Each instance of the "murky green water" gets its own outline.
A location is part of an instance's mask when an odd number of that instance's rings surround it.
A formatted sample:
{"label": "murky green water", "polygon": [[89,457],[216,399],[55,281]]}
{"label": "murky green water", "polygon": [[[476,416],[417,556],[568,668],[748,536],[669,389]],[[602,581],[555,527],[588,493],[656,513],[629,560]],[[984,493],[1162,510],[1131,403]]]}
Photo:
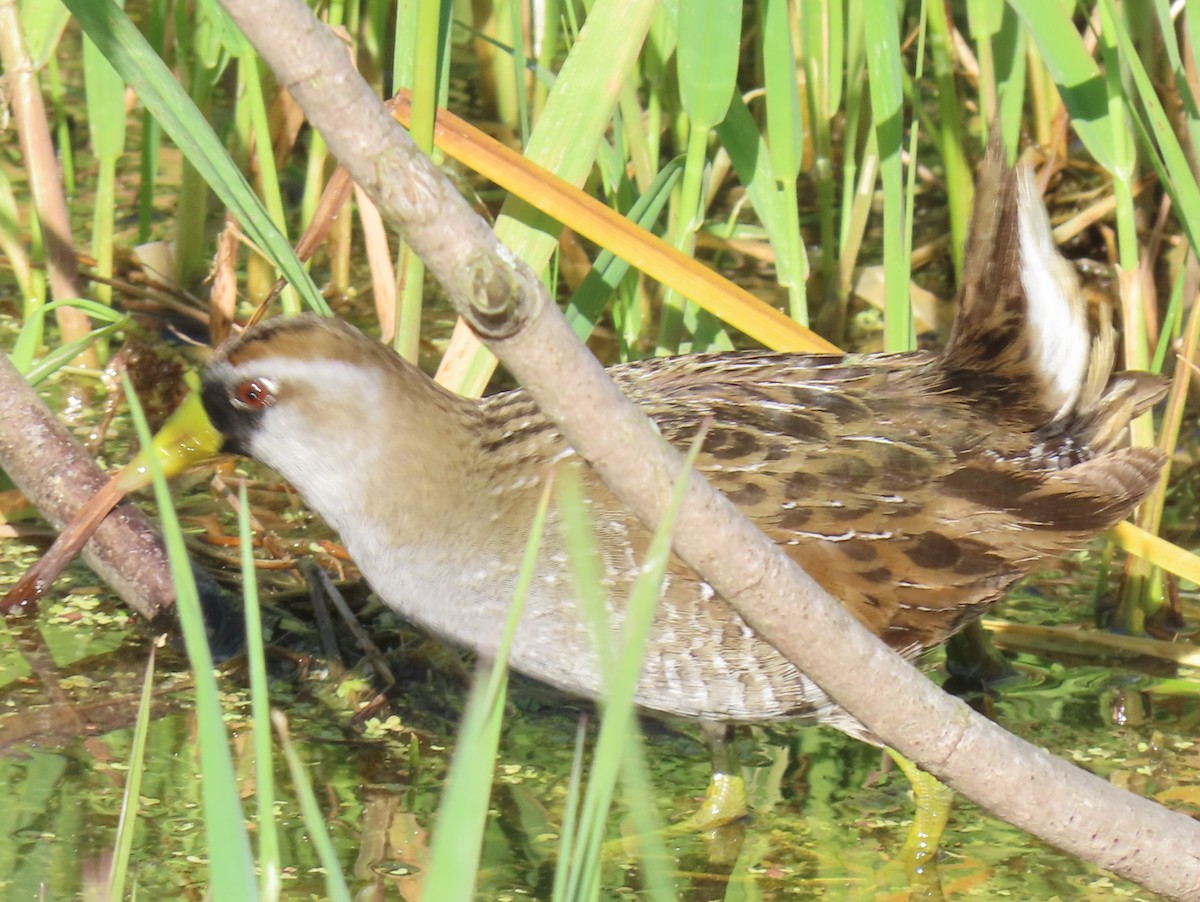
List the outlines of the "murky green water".
{"label": "murky green water", "polygon": [[[79,593],[45,605],[36,619],[13,622],[0,644],[0,893],[4,900],[79,899],[89,875],[103,873],[116,829],[147,640],[138,627],[88,586],[95,582],[78,564],[71,572]],[[297,664],[297,625],[307,612],[302,602],[288,605],[296,620],[277,620],[273,640],[289,651],[274,655],[273,704],[288,712],[352,888],[371,899],[417,899],[433,820],[464,695],[464,667],[385,617],[381,629],[400,680],[379,723],[353,724],[354,706],[371,692],[363,683],[333,681],[317,662]],[[907,782],[872,748],[825,729],[774,727],[744,730],[737,739],[755,815],[715,835],[671,836],[669,869],[685,899],[909,898],[898,860],[912,808]],[[1006,728],[1139,792],[1196,810],[1200,748],[1193,744],[1200,708],[1195,698],[1158,692],[1166,684],[1133,668],[1021,653],[1013,657],[1019,675],[994,698],[994,715]],[[575,734],[586,707],[517,679],[512,688],[483,859],[479,899],[548,898]],[[196,737],[185,664],[169,647],[161,653],[133,865],[140,899],[203,898],[206,875]],[[958,801],[943,848],[940,875],[945,898],[1080,899],[1153,897],[1105,875]],[[708,753],[687,725],[647,721],[644,729],[658,807],[665,820],[677,820],[693,810],[708,780]],[[288,899],[322,898],[324,882],[280,763],[280,822]],[[1042,580],[1043,593],[1023,593],[1015,606],[1022,618],[1087,619],[1086,605],[1064,580]],[[224,678],[228,720],[242,777],[252,777],[244,672],[232,661]],[[640,874],[619,841],[625,823],[612,818],[612,844],[604,872],[605,898],[637,898]],[[1114,726],[1113,707],[1137,711],[1136,725]],[[4,569],[7,580],[21,561],[10,559]]]}

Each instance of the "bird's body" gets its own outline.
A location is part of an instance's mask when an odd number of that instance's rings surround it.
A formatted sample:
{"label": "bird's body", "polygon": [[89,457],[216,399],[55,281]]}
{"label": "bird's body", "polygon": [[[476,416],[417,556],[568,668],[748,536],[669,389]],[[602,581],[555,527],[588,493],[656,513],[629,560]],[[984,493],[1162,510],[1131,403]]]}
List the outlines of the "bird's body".
{"label": "bird's body", "polygon": [[[1160,395],[1158,386],[1137,375],[1112,373],[1112,326],[1092,338],[1077,290],[1049,242],[1040,206],[1032,211],[1010,173],[990,187],[994,223],[976,227],[972,243],[989,249],[968,282],[950,347],[942,354],[820,356],[750,352],[648,360],[613,367],[610,374],[673,443],[685,447],[707,417],[711,424],[696,466],[820,583],[888,644],[910,657],[942,641],[1024,574],[1124,518],[1155,484],[1162,462],[1157,451],[1115,447],[1128,418]],[[371,585],[388,605],[439,636],[487,655],[497,646],[541,487],[553,467],[579,466],[601,553],[615,627],[650,536],[583,464],[523,390],[472,402],[446,392],[387,349],[346,325],[307,316],[257,326],[219,350],[205,375],[204,405],[235,448],[272,466],[336,529]],[[686,565],[673,559],[656,613],[636,701],[649,710],[719,722],[794,718],[824,721],[861,735],[860,727],[778,652]],[[598,661],[557,529],[550,525],[510,658],[513,668],[577,695],[601,694]]]}

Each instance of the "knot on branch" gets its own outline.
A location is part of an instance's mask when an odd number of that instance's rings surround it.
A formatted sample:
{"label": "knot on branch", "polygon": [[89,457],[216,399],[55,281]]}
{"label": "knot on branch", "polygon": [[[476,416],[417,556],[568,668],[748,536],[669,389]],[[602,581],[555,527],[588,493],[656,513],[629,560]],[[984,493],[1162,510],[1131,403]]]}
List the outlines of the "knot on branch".
{"label": "knot on branch", "polygon": [[500,247],[501,254],[482,252],[472,255],[467,263],[465,283],[467,287],[469,310],[461,311],[473,329],[484,339],[499,340],[511,337],[521,330],[537,308],[537,300],[541,295],[541,286],[533,274],[512,257],[506,248]]}

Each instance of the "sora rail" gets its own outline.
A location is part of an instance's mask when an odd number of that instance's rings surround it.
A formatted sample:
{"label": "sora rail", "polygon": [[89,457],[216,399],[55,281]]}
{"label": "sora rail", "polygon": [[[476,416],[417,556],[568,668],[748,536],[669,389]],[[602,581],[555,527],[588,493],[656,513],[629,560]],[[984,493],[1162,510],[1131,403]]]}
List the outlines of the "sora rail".
{"label": "sora rail", "polygon": [[[816,356],[755,351],[647,360],[612,367],[610,374],[671,442],[684,447],[706,417],[712,422],[696,466],[854,615],[897,651],[911,657],[945,639],[1000,597],[1013,580],[1125,518],[1154,485],[1164,460],[1154,449],[1117,447],[1129,419],[1162,396],[1160,381],[1141,374],[1113,373],[1114,333],[1107,311],[1093,330],[1072,268],[1054,250],[1046,215],[1028,172],[1016,173],[992,161],[982,177],[967,255],[968,271],[949,345],[942,354]],[[260,324],[220,347],[203,375],[205,407],[230,448],[274,467],[337,532],[374,589],[388,605],[445,640],[487,654],[495,650],[541,487],[552,467],[581,467],[615,625],[648,543],[648,533],[581,461],[523,390],[474,401],[451,395],[385,347],[339,321],[303,316]],[[643,709],[719,723],[790,718],[822,722],[869,739],[862,727],[752,629],[697,575],[676,559],[667,572],[636,696]],[[598,659],[577,601],[561,539],[550,527],[510,657],[514,669],[574,694],[595,698],[601,691]]]}

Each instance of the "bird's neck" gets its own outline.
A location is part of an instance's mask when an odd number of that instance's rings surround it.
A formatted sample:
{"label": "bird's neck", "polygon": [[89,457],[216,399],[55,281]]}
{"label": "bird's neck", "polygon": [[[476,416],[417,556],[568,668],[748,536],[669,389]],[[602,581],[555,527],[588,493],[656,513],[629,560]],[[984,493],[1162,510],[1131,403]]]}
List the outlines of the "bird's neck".
{"label": "bird's neck", "polygon": [[[410,426],[396,430],[393,413],[385,410],[372,427],[379,432],[371,444],[385,447],[368,460],[365,450],[336,479],[314,492],[310,482],[305,498],[339,534],[353,560],[385,602],[424,627],[484,653],[491,653],[513,596],[517,572],[532,521],[542,479],[549,468],[545,461],[530,461],[523,469],[519,462],[497,470],[494,452],[485,451],[473,405],[447,416],[437,410],[426,413],[420,430]],[[412,397],[405,398],[405,416],[411,413]]]}

